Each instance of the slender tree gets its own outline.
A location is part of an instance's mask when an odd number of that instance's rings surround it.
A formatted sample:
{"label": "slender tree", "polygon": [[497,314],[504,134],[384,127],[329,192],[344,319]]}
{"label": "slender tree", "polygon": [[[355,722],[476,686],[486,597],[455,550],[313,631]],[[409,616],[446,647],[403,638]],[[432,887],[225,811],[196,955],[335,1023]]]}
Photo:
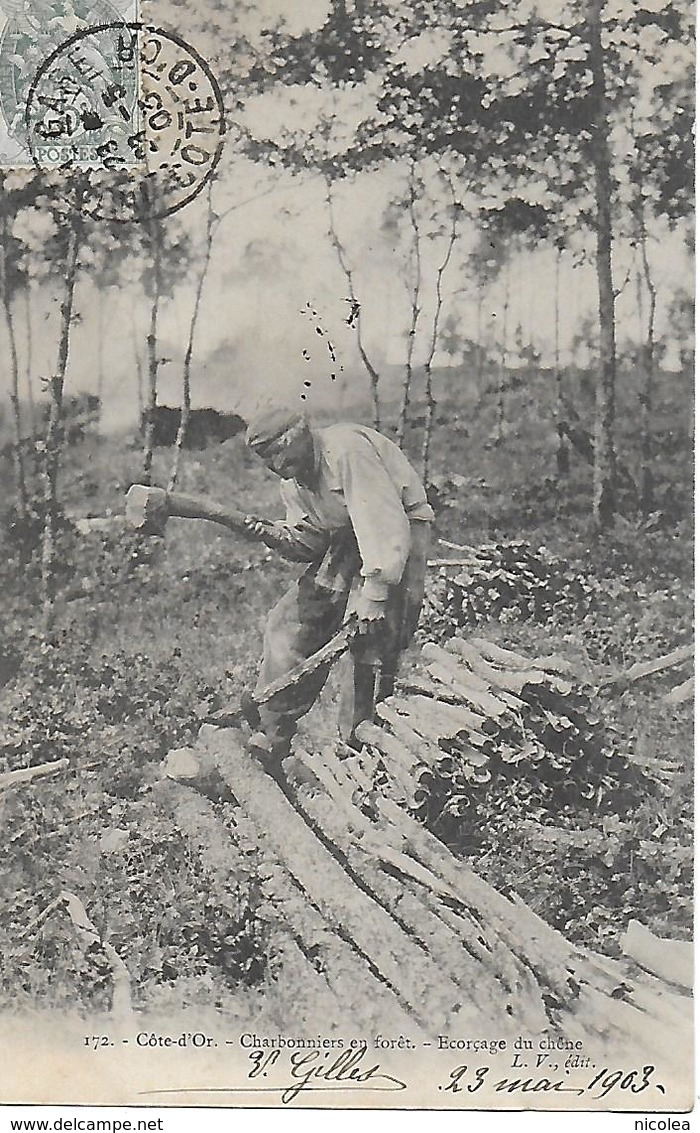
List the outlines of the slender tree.
{"label": "slender tree", "polygon": [[381,413],[379,392],[380,374],[369,355],[364,340],[362,318],[362,306],[356,291],[353,271],[349,264],[346,250],[340,238],[336,219],[333,196],[333,182],[330,176],[326,173],[326,202],[328,214],[330,240],[347,283],[349,300],[351,305],[351,313],[348,321],[354,327],[357,346],[363,364],[368,375],[372,409],[373,425],[377,430],[381,430]]}
{"label": "slender tree", "polygon": [[637,232],[638,249],[641,265],[638,275],[639,286],[638,297],[640,317],[644,317],[641,296],[642,285],[646,289],[647,299],[646,327],[640,345],[642,385],[639,397],[641,406],[640,441],[641,454],[640,505],[647,514],[654,508],[654,491],[652,467],[652,432],[656,338],[657,289],[653,280],[648,251],[648,231],[643,197],[640,197],[635,217]]}
{"label": "slender tree", "polygon": [[150,316],[148,333],[146,339],[146,366],[147,388],[144,418],[143,441],[143,479],[146,484],[151,484],[155,436],[157,402],[158,372],[160,361],[158,354],[158,325],[163,286],[163,245],[164,237],[162,223],[159,219],[150,219],[144,226],[147,267],[144,274],[147,281],[146,287],[150,292]]}
{"label": "slender tree", "polygon": [[204,287],[212,254],[214,231],[217,218],[212,206],[212,183],[210,182],[207,191],[207,207],[204,252],[195,290],[195,294],[182,370],[182,395],[180,419],[176,436],[171,470],[167,491],[174,491],[176,486],[191,413],[191,367],[197,326]]}
{"label": "slender tree", "polygon": [[33,332],[32,321],[33,291],[31,277],[28,272],[23,292],[24,302],[25,365],[25,378],[26,386],[30,435],[33,443],[36,441],[37,417],[34,392],[33,355]]}
{"label": "slender tree", "polygon": [[563,246],[560,240],[555,242],[554,303],[554,374],[556,397],[557,446],[556,459],[557,475],[566,475],[569,471],[569,449],[564,429],[564,417],[565,413],[564,404],[563,379],[561,356],[561,264],[563,253]]}
{"label": "slender tree", "polygon": [[612,272],[612,191],[609,114],[604,51],[602,41],[602,11],[605,0],[589,0],[586,15],[592,77],[591,151],[594,175],[596,257],[600,343],[598,378],[596,388],[596,411],[594,431],[595,456],[593,486],[593,519],[599,530],[613,525],[616,503],[616,458],[614,441],[616,356],[615,337],[615,291]]}
{"label": "slender tree", "polygon": [[12,174],[0,174],[0,295],[7,340],[7,355],[10,381],[9,394],[13,427],[13,454],[18,515],[22,520],[27,514],[28,498],[23,447],[24,440],[19,388],[20,376],[14,306],[15,297],[26,283],[25,248],[14,232],[17,214],[27,203],[27,186],[14,187],[11,182]]}
{"label": "slender tree", "polygon": [[437,402],[434,394],[432,369],[439,337],[444,298],[443,289],[444,276],[449,266],[458,237],[458,228],[462,204],[457,198],[452,180],[445,176],[451,198],[451,217],[445,254],[437,269],[435,284],[435,298],[428,350],[424,364],[426,405],[424,423],[422,447],[422,474],[424,486],[428,484],[430,472],[430,459]]}
{"label": "slender tree", "polygon": [[48,422],[43,448],[44,506],[44,527],[42,549],[42,572],[44,628],[47,633],[52,625],[55,594],[56,541],[58,510],[58,477],[61,459],[64,392],[69,360],[71,333],[74,316],[74,303],[80,252],[86,236],[81,207],[85,189],[83,176],[78,173],[71,175],[68,187],[63,189],[63,199],[60,204],[52,205],[50,193],[48,199],[56,227],[54,238],[56,274],[61,278],[61,294],[58,344],[56,365],[48,383],[50,402]]}
{"label": "slender tree", "polygon": [[418,190],[415,161],[410,161],[407,194],[407,207],[410,224],[411,239],[408,265],[408,287],[410,299],[410,319],[407,334],[407,344],[400,406],[396,432],[397,443],[403,448],[405,442],[412,391],[413,375],[413,363],[418,323],[421,311],[422,259],[422,237],[417,212],[417,200]]}

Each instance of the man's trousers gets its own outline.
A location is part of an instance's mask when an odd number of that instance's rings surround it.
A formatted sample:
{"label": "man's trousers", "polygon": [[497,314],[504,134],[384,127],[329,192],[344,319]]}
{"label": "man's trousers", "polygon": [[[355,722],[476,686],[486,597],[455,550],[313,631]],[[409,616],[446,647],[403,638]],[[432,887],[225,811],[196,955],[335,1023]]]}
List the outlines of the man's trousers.
{"label": "man's trousers", "polygon": [[[350,741],[359,722],[373,717],[375,703],[391,695],[402,651],[409,645],[416,628],[424,595],[426,566],[431,524],[424,521],[412,521],[411,526],[411,548],[401,581],[390,589],[386,604],[386,616],[377,635],[360,636],[353,641],[344,667],[338,725],[342,737]],[[296,580],[270,612],[265,628],[263,658],[255,692],[259,693],[327,643],[350,613],[362,583],[361,577],[356,574],[344,589],[336,591],[317,585],[315,566],[311,566]],[[331,665],[327,664],[303,678],[292,688],[276,695],[260,709],[261,726],[273,750],[283,757],[296,730],[298,720],[309,711],[326,683]]]}

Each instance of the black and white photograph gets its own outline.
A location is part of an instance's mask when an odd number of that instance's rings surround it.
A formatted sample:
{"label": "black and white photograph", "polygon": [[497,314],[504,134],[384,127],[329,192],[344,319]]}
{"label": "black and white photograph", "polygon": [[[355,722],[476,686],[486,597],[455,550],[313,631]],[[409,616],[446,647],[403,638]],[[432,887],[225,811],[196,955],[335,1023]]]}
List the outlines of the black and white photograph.
{"label": "black and white photograph", "polygon": [[144,1131],[156,1110],[519,1111],[687,1116],[693,1108],[693,731],[695,6],[688,0],[139,0],[0,0],[0,824],[0,1034],[2,1107],[120,1107]]}

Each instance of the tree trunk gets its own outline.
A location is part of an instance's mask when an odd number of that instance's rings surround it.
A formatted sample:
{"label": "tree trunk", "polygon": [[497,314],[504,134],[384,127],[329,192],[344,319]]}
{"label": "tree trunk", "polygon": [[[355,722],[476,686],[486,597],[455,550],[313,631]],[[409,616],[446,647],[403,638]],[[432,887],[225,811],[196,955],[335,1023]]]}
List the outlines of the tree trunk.
{"label": "tree trunk", "polygon": [[505,270],[505,282],[502,312],[502,333],[498,388],[497,395],[497,413],[495,435],[496,442],[500,443],[503,438],[503,427],[505,419],[505,400],[506,366],[508,351],[508,318],[510,302],[510,264],[506,261]]}
{"label": "tree trunk", "polygon": [[151,485],[157,398],[158,364],[157,348],[158,344],[158,320],[161,290],[162,232],[160,228],[160,221],[151,221],[149,228],[149,244],[153,259],[153,291],[149,332],[147,338],[147,375],[148,383],[145,416],[143,464],[144,484]]}
{"label": "tree trunk", "polygon": [[648,241],[643,200],[640,199],[638,210],[638,236],[642,262],[642,278],[646,287],[649,301],[646,326],[646,336],[641,345],[642,377],[642,389],[640,393],[640,400],[642,413],[640,426],[641,462],[640,505],[643,511],[648,514],[654,509],[654,491],[652,465],[652,420],[654,381],[655,341],[655,323],[657,300],[657,293],[653,281],[648,256]]}
{"label": "tree trunk", "polygon": [[413,242],[413,258],[415,270],[413,287],[411,293],[411,317],[408,334],[407,354],[401,404],[397,429],[397,443],[402,449],[405,443],[413,373],[413,359],[417,326],[420,313],[421,271],[421,257],[420,234],[415,208],[416,201],[415,172],[412,168],[409,184],[409,214],[411,223]]}
{"label": "tree trunk", "polygon": [[597,271],[600,344],[599,366],[596,387],[596,404],[594,433],[595,459],[593,479],[593,517],[595,526],[600,530],[610,529],[614,520],[616,496],[616,460],[614,443],[616,358],[615,327],[615,296],[612,274],[611,162],[609,138],[609,122],[602,37],[602,9],[604,0],[589,0],[587,16],[590,51],[590,61],[593,77],[591,92],[594,105],[591,148],[594,172],[595,193],[596,267]]}
{"label": "tree trunk", "polygon": [[560,347],[560,275],[562,252],[562,248],[558,245],[556,249],[555,274],[554,335],[554,372],[556,395],[556,413],[558,440],[556,459],[557,472],[560,477],[569,473],[569,452],[564,430],[563,377],[561,368]]}
{"label": "tree trunk", "polygon": [[452,208],[449,235],[445,256],[437,271],[435,289],[435,305],[428,354],[424,365],[426,406],[425,412],[422,451],[422,477],[424,486],[427,486],[429,480],[431,447],[437,404],[434,394],[432,367],[437,347],[443,303],[442,285],[444,274],[449,265],[457,238],[458,212],[459,206],[454,194],[454,187],[450,184],[452,195]]}
{"label": "tree trunk", "polygon": [[326,180],[326,200],[329,216],[329,234],[340,266],[345,276],[348,285],[351,308],[348,324],[354,325],[359,354],[369,377],[370,393],[372,402],[373,426],[379,431],[381,427],[381,420],[379,396],[379,387],[380,375],[368,355],[364,344],[362,332],[362,314],[361,305],[355,292],[353,272],[347,261],[345,252],[336,227],[331,186],[331,181]]}
{"label": "tree trunk", "polygon": [[55,593],[55,579],[57,482],[61,452],[61,432],[64,386],[69,354],[70,337],[79,247],[78,233],[74,224],[69,224],[65,266],[64,292],[62,301],[59,346],[56,371],[49,384],[51,399],[49,418],[45,442],[44,465],[44,501],[45,511],[42,556],[43,608],[45,632],[50,630]]}
{"label": "tree trunk", "polygon": [[28,279],[24,292],[26,351],[26,378],[30,433],[33,443],[36,439],[36,430],[37,426],[36,409],[34,397],[33,368],[33,357],[32,306],[31,283]]}
{"label": "tree trunk", "polygon": [[19,394],[19,370],[17,346],[8,274],[8,254],[11,233],[7,215],[3,213],[2,220],[0,254],[0,290],[7,333],[9,352],[10,388],[9,397],[11,405],[14,434],[13,453],[17,499],[17,510],[20,518],[25,518],[27,511],[27,495],[24,462],[22,447],[22,435],[21,412]]}

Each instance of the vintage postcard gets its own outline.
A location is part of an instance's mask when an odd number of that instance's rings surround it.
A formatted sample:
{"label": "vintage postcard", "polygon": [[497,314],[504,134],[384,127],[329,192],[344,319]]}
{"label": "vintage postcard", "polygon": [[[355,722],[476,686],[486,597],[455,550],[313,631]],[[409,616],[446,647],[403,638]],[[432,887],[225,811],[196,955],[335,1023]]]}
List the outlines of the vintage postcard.
{"label": "vintage postcard", "polygon": [[0,749],[1,869],[0,1100],[4,1105],[610,1112],[681,1114],[693,1109],[693,687],[692,602],[694,11],[688,0],[140,0],[0,0],[0,298],[2,302]]}

